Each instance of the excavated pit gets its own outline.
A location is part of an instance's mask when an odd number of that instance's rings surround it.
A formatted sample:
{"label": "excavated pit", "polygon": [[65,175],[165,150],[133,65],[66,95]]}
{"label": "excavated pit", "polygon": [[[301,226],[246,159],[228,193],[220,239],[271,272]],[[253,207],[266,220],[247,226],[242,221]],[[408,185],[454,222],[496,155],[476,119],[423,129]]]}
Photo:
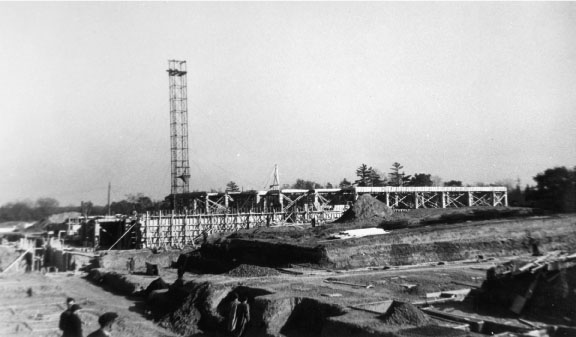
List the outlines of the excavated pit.
{"label": "excavated pit", "polygon": [[192,281],[185,284],[184,293],[174,294],[171,290],[154,293],[149,298],[148,305],[160,326],[186,336],[204,331],[210,331],[223,334],[227,333],[225,329],[229,306],[233,293],[248,299],[251,319],[246,329],[246,336],[320,336],[325,322],[328,317],[341,315],[346,313],[346,309],[340,305],[304,297],[298,297],[286,292],[277,293],[261,288],[236,285]]}

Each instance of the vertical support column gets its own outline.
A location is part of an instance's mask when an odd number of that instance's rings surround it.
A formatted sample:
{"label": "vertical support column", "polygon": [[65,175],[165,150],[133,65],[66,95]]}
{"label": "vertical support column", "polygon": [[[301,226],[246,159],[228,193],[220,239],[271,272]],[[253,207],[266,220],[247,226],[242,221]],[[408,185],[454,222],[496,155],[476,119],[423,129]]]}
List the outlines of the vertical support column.
{"label": "vertical support column", "polygon": [[496,192],[494,191],[493,190],[491,194],[492,200],[492,206],[495,207],[496,205]]}
{"label": "vertical support column", "polygon": [[415,209],[418,209],[419,207],[419,196],[418,192],[415,192],[413,193],[414,197]]}
{"label": "vertical support column", "polygon": [[279,191],[278,197],[279,199],[279,204],[282,211],[283,211],[283,194]]}
{"label": "vertical support column", "polygon": [[204,202],[205,200],[205,213],[207,214],[211,213],[209,211],[209,198],[208,194],[206,194],[205,198]]}
{"label": "vertical support column", "polygon": [[213,222],[213,218],[211,214],[207,214],[207,215],[209,219],[209,225],[211,235],[213,232],[214,234]]}
{"label": "vertical support column", "polygon": [[441,192],[441,206],[442,208],[446,208],[446,192]]}
{"label": "vertical support column", "polygon": [[473,206],[473,195],[471,191],[469,191],[467,192],[468,198],[468,206],[471,207]]}
{"label": "vertical support column", "polygon": [[390,207],[390,192],[385,192],[385,194],[386,206]]}
{"label": "vertical support column", "polygon": [[507,191],[502,192],[504,193],[504,206],[508,207],[508,202]]}
{"label": "vertical support column", "polygon": [[192,208],[192,214],[196,214],[197,210],[197,202],[196,198],[193,199]]}
{"label": "vertical support column", "polygon": [[186,211],[184,218],[183,218],[182,237],[182,245],[185,245],[187,242],[188,233],[187,229],[188,225],[188,214]]}
{"label": "vertical support column", "polygon": [[162,221],[162,212],[160,211],[157,225],[156,232],[156,238],[157,236],[156,244],[157,249],[160,245],[160,237]]}
{"label": "vertical support column", "polygon": [[229,197],[227,191],[224,196],[224,202],[226,209],[227,210],[228,210],[229,204]]}
{"label": "vertical support column", "polygon": [[169,246],[172,246],[173,244],[173,231],[174,217],[174,213],[173,211],[170,218],[169,227],[169,238],[168,242]]}

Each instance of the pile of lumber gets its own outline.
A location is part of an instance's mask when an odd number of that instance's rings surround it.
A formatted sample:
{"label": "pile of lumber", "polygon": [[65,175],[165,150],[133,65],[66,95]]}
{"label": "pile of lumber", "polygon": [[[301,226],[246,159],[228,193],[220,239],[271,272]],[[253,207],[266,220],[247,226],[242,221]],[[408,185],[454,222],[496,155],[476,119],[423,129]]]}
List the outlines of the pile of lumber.
{"label": "pile of lumber", "polygon": [[576,266],[576,254],[570,254],[560,251],[553,251],[538,257],[533,257],[533,259],[526,261],[518,261],[518,260],[496,266],[488,276],[488,278],[496,278],[508,276],[512,276],[527,273],[535,274],[539,272],[550,271],[556,271],[570,268]]}

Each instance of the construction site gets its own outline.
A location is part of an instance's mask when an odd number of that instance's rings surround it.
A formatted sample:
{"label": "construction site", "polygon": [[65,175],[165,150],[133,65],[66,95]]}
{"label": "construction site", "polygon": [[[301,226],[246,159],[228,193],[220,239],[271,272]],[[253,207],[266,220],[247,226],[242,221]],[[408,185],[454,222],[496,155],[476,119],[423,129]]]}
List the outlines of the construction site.
{"label": "construction site", "polygon": [[112,336],[388,336],[392,337],[457,336],[576,336],[576,214],[549,214],[531,208],[509,207],[507,187],[415,187],[399,186],[308,189],[282,189],[277,166],[273,183],[268,190],[240,192],[191,192],[188,153],[187,62],[170,60],[168,71],[170,95],[171,194],[165,197],[171,208],[163,212],[101,216],[75,216],[62,221],[58,230],[29,232],[15,240],[4,234],[0,247],[0,336],[62,336],[57,322],[69,296],[81,306],[79,313],[85,334],[98,329],[98,316],[111,310],[119,314]]}

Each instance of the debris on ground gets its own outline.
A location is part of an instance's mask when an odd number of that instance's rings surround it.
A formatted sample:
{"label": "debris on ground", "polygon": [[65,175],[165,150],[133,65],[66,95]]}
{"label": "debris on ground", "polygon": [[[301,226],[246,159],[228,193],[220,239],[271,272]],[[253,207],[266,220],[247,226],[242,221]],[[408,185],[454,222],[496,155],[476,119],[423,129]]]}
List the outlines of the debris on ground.
{"label": "debris on ground", "polygon": [[[573,304],[576,300],[576,294],[572,290],[576,288],[576,254],[568,254],[558,251],[553,251],[543,256],[515,260],[493,267],[487,271],[487,278],[481,287],[478,299],[480,305],[491,305],[506,309],[510,312],[540,318],[552,315],[558,318],[563,316],[570,322],[576,322],[576,311]],[[567,323],[565,318],[564,322],[559,321],[550,323]]]}
{"label": "debris on ground", "polygon": [[229,271],[226,275],[236,277],[254,277],[275,276],[282,274],[275,269],[271,268],[245,264],[242,264],[237,267]]}
{"label": "debris on ground", "polygon": [[404,325],[421,326],[425,325],[430,324],[431,321],[429,317],[415,306],[409,303],[393,301],[388,310],[380,317],[386,324],[395,325]]}

